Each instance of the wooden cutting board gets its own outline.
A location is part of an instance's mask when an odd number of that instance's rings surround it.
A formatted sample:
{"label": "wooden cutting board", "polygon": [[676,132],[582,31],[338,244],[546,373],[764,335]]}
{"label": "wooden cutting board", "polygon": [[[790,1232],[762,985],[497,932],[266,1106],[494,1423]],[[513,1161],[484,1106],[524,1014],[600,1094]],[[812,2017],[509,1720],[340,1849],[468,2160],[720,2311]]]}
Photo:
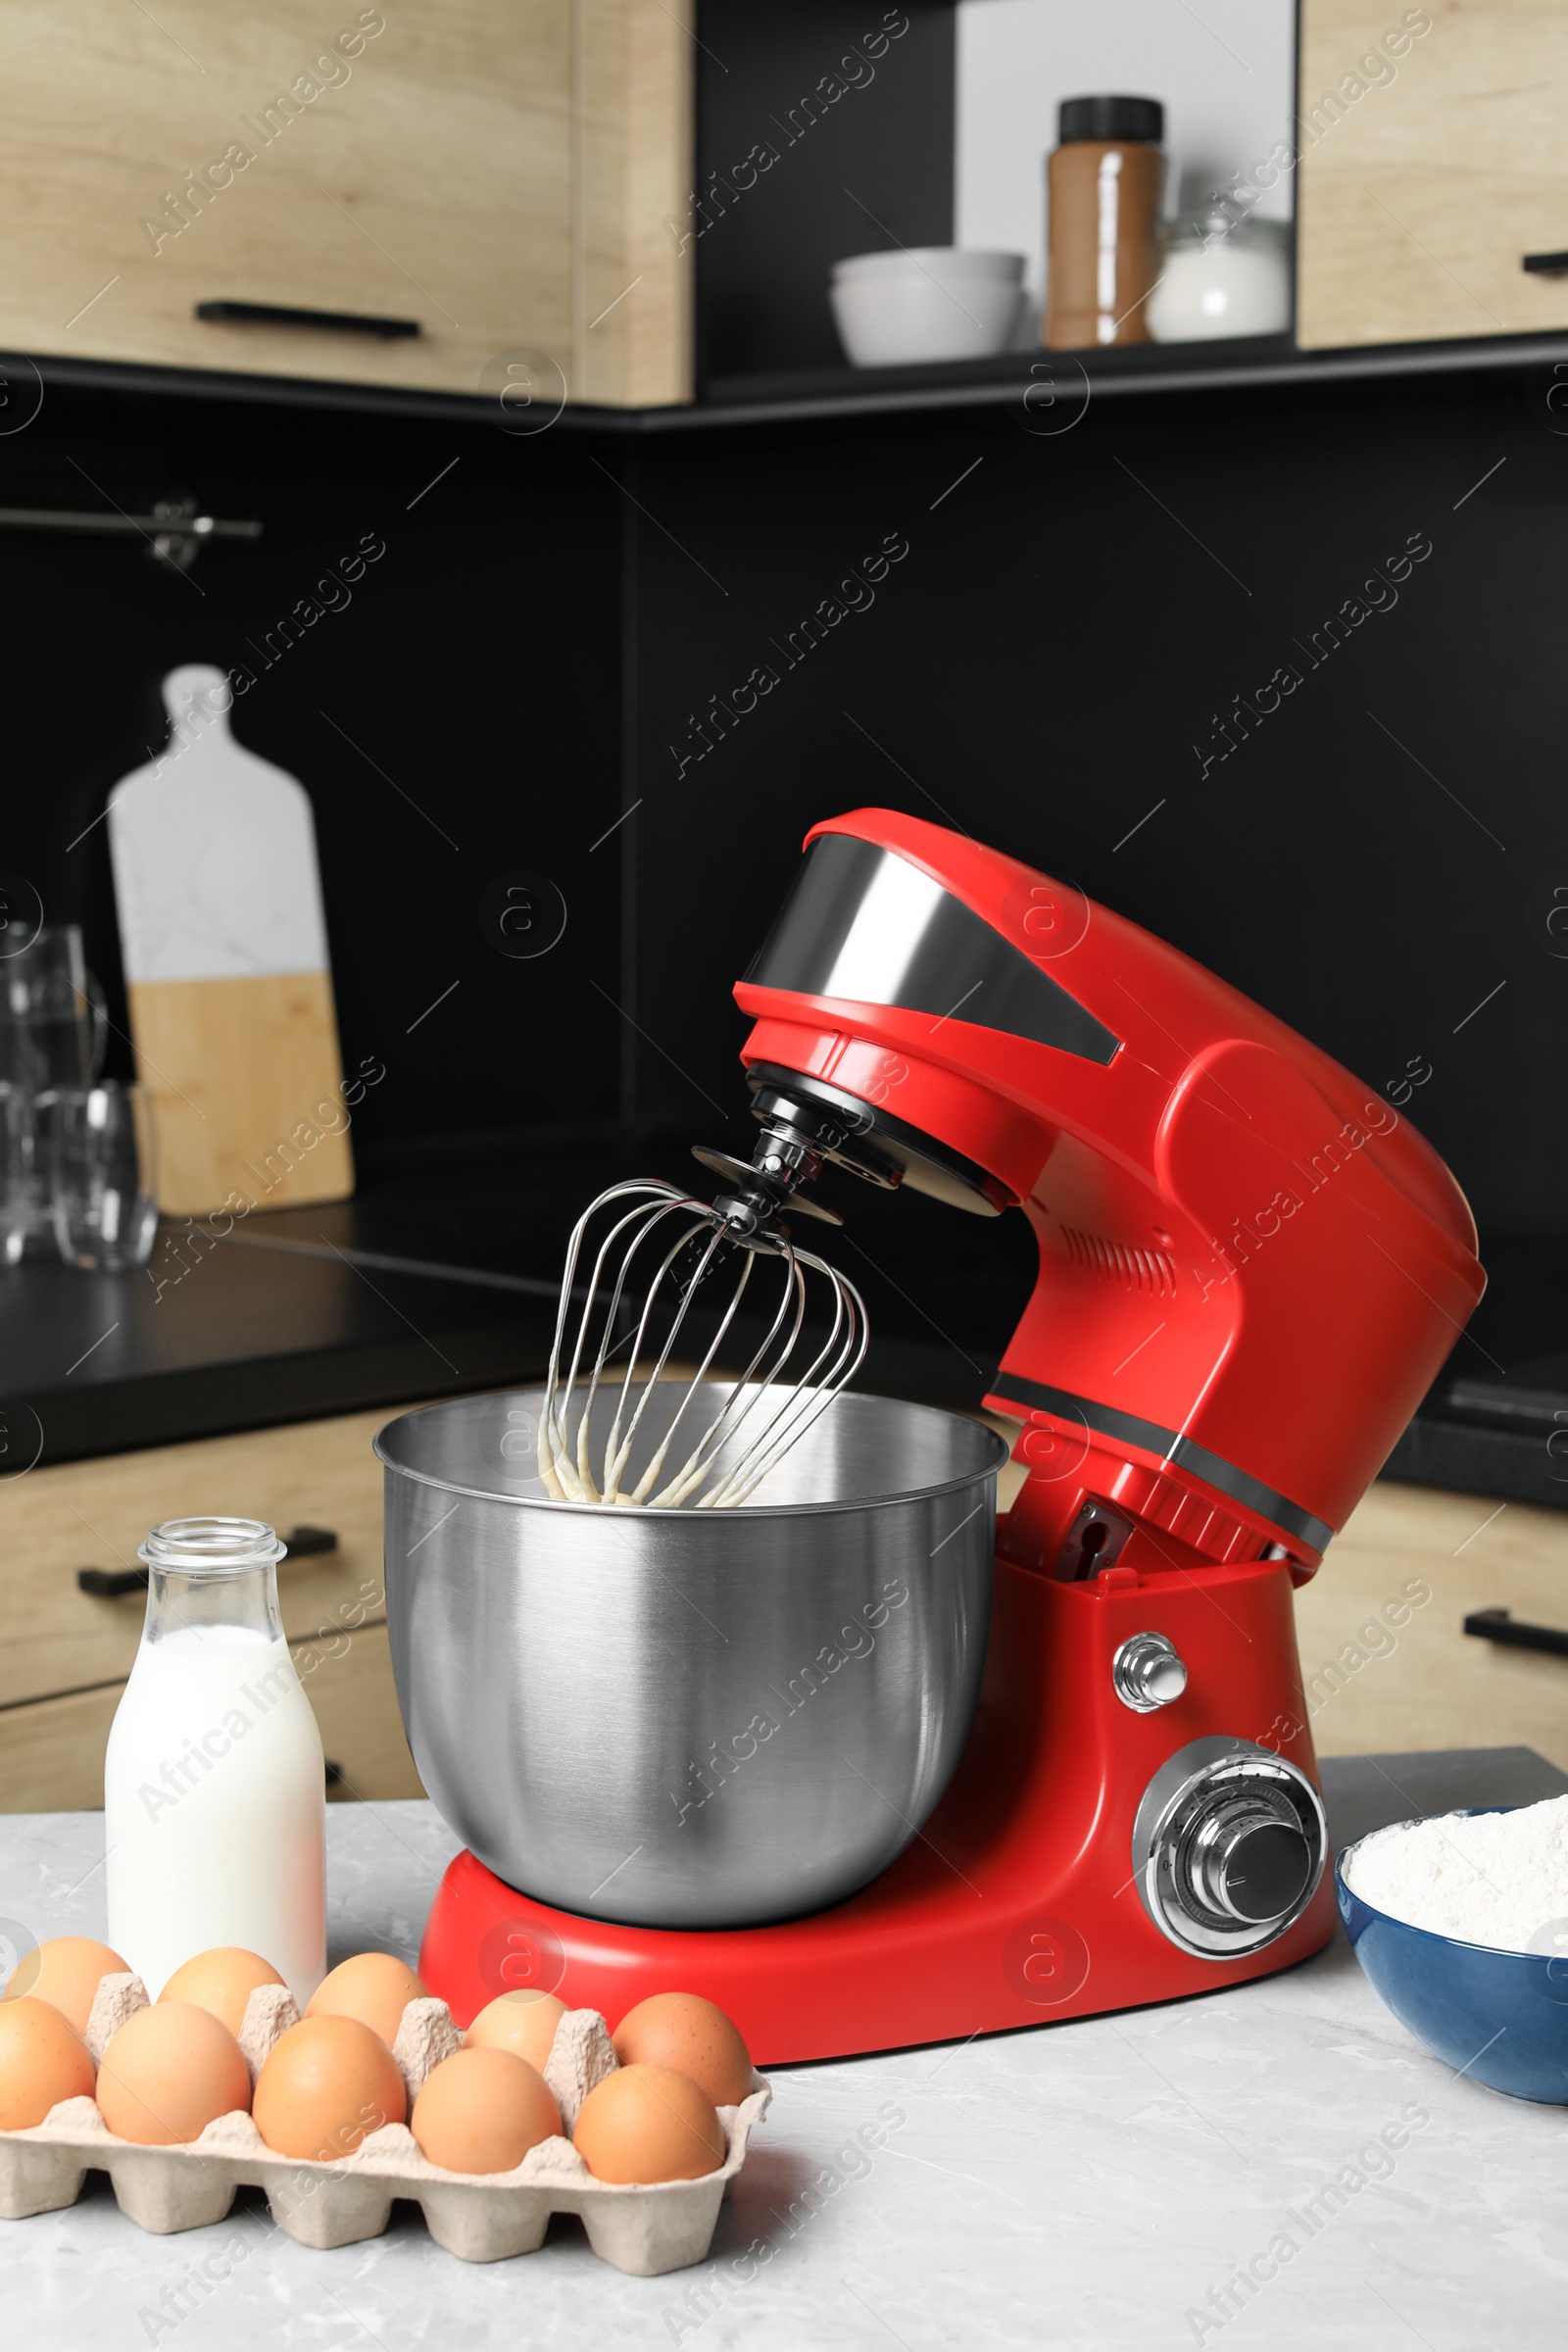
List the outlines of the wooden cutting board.
{"label": "wooden cutting board", "polygon": [[190,1214],[342,1199],[353,1192],[354,1178],[313,819],[308,797],[297,780],[238,746],[229,729],[230,688],[218,668],[193,663],[174,669],[162,683],[172,731],[165,752],[113,788],[108,820],[122,956],[139,1075],[155,1100],[159,1140],[159,1202],[167,1213]]}

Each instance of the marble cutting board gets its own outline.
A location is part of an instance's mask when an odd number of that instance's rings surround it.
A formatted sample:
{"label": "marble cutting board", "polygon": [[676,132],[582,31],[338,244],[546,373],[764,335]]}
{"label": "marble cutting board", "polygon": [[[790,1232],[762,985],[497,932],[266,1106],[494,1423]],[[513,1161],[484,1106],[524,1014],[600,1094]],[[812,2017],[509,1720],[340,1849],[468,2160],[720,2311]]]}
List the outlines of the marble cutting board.
{"label": "marble cutting board", "polygon": [[296,779],[243,749],[229,730],[230,688],[218,668],[191,663],[172,670],[162,683],[172,731],[164,752],[113,788],[108,817],[118,914],[138,1072],[156,1102],[160,1155],[159,1201],[166,1213],[189,1215],[341,1199],[353,1192],[354,1177],[313,818],[307,795]]}

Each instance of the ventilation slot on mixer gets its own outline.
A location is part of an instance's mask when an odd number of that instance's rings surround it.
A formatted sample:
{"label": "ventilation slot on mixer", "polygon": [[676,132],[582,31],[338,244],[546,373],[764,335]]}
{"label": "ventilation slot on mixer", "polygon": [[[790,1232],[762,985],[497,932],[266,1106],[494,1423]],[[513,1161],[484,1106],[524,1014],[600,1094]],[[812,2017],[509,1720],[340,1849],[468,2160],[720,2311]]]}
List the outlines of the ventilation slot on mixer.
{"label": "ventilation slot on mixer", "polygon": [[1177,1282],[1174,1261],[1161,1250],[1136,1249],[1065,1226],[1061,1230],[1068,1255],[1075,1265],[1128,1290],[1158,1296],[1173,1296]]}

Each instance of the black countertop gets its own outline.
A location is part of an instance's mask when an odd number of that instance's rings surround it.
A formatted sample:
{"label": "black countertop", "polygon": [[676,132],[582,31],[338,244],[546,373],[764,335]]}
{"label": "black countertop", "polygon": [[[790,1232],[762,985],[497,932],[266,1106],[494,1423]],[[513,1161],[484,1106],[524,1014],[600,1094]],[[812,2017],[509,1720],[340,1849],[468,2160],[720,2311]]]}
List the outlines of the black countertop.
{"label": "black countertop", "polygon": [[1568,1245],[1483,1238],[1481,1255],[1489,1276],[1488,1291],[1384,1470],[1385,1477],[1558,1508],[1568,1507]]}
{"label": "black countertop", "polygon": [[118,1276],[85,1275],[40,1257],[0,1273],[0,1381],[14,1462],[62,1460],[537,1378],[547,1363],[559,1276],[554,1274],[574,1170],[564,1164],[549,1181],[510,1165],[454,1178],[417,1171],[351,1201],[253,1215],[219,1238],[220,1221],[165,1220],[147,1269]]}
{"label": "black countertop", "polygon": [[1568,1775],[1528,1746],[1403,1752],[1354,1756],[1323,1756],[1319,1761],[1330,1840],[1335,1854],[1373,1831],[1408,1820],[1467,1809],[1482,1811],[1526,1805],[1568,1794]]}
{"label": "black countertop", "polygon": [[[563,1251],[573,1218],[601,1187],[632,1172],[692,1180],[683,1138],[541,1149],[476,1144],[416,1163],[365,1171],[355,1200],[254,1214],[220,1239],[198,1219],[166,1221],[146,1271],[90,1277],[40,1258],[0,1272],[0,1475],[27,1466],[540,1379],[547,1365]],[[829,1177],[821,1188],[849,1217],[830,1251],[866,1293],[874,1341],[858,1385],[959,1408],[979,1399],[1032,1287],[1033,1244],[1022,1218],[973,1219],[913,1196],[896,1199]],[[1564,1508],[1568,1494],[1568,1250],[1501,1242],[1484,1250],[1492,1279],[1489,1294],[1384,1471],[1385,1477]]]}
{"label": "black countertop", "polygon": [[471,1282],[369,1264],[336,1247],[308,1254],[249,1236],[216,1246],[179,1283],[155,1296],[143,1275],[83,1278],[45,1264],[25,1264],[0,1275],[4,1316],[0,1360],[8,1451],[14,1468],[290,1421],[533,1377],[546,1361],[552,1316],[541,1286]]}

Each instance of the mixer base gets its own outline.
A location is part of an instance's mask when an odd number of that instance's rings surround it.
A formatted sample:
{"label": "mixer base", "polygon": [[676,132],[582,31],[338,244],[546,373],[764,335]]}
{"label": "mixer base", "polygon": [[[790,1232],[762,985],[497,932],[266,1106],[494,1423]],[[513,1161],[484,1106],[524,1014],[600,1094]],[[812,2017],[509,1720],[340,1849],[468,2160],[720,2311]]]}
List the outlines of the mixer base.
{"label": "mixer base", "polygon": [[1050,1891],[978,1934],[933,1918],[918,1904],[888,1903],[875,1919],[849,1920],[849,1907],[781,1927],[717,1932],[642,1930],[575,1918],[520,1896],[465,1850],[450,1866],[428,1920],[418,1968],[429,1989],[448,2001],[460,2025],[509,1987],[552,1990],[569,2006],[597,2008],[612,2025],[652,1992],[674,1988],[700,1991],[736,2020],[760,2067],[943,2041],[1184,1997],[1278,1972],[1323,1948],[1334,1933],[1332,1899],[1318,1899],[1287,1936],[1246,1962],[1191,1963],[1169,1946],[1143,1969],[1095,1968],[1087,1939],[1051,1906]]}
{"label": "mixer base", "polygon": [[[573,1917],[514,1890],[466,1851],[450,1865],[426,1925],[419,1974],[462,2025],[504,1990],[537,1988],[616,2020],[648,1993],[676,1987],[706,1994],[734,2018],[760,2066],[941,2041],[1189,1996],[1275,1973],[1321,1950],[1334,1933],[1333,1886],[1326,1872],[1300,1918],[1271,1944],[1244,1958],[1211,1959],[1178,1948],[1152,1921],[1131,1872],[1133,1825],[1142,1793],[1160,1765],[1191,1741],[1218,1735],[1264,1745],[1317,1780],[1297,1661],[1289,1569],[1255,1562],[1185,1578],[1113,1567],[1086,1585],[1061,1585],[1000,1561],[986,1685],[975,1728],[951,1788],[920,1835],[875,1883],[834,1909],[781,1925],[710,1931],[640,1928]],[[1132,1714],[1114,1695],[1109,1661],[1131,1633],[1153,1630],[1203,1666],[1181,1698],[1152,1714]]]}

